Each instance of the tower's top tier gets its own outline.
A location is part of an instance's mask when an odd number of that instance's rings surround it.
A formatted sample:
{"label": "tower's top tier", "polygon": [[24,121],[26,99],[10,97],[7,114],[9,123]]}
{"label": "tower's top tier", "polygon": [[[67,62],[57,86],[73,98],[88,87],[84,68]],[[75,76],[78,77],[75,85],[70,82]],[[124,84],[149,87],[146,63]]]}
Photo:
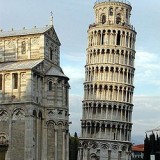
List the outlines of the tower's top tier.
{"label": "tower's top tier", "polygon": [[125,0],[96,0],[95,4],[107,2],[111,2],[116,3],[117,2],[127,4],[131,6],[131,3],[129,1]]}
{"label": "tower's top tier", "polygon": [[94,7],[95,13],[95,24],[110,24],[115,25],[113,24],[126,26],[130,25],[130,17],[132,8],[130,2],[129,2],[125,0],[97,0]]}

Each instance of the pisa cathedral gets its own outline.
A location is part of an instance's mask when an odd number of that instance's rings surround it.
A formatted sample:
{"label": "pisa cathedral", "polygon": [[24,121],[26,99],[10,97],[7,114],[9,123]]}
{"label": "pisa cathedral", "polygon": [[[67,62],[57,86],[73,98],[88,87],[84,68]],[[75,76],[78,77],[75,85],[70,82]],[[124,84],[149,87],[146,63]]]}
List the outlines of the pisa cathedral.
{"label": "pisa cathedral", "polygon": [[6,32],[1,30],[0,33],[0,159],[3,160],[69,160],[69,117],[68,92],[69,88],[68,77],[64,74],[60,65],[60,42],[53,26],[52,19],[51,21],[51,25],[41,28],[24,29],[16,31],[14,30]]}
{"label": "pisa cathedral", "polygon": [[98,0],[95,4],[94,8],[95,16],[95,22],[89,26],[88,33],[88,45],[86,58],[87,60],[85,67],[84,97],[82,108],[81,132],[78,156],[78,160],[131,160],[131,141],[132,119],[132,114],[133,106],[132,102],[134,87],[133,85],[134,73],[135,48],[136,32],[134,28],[130,23],[131,7],[130,3],[124,0]]}

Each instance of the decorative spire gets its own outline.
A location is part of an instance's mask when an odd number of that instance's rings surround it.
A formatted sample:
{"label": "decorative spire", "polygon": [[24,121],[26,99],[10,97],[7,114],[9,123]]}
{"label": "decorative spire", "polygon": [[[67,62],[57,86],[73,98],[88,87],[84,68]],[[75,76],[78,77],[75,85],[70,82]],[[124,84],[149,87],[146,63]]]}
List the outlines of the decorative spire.
{"label": "decorative spire", "polygon": [[53,26],[53,12],[51,10],[51,14],[50,25]]}

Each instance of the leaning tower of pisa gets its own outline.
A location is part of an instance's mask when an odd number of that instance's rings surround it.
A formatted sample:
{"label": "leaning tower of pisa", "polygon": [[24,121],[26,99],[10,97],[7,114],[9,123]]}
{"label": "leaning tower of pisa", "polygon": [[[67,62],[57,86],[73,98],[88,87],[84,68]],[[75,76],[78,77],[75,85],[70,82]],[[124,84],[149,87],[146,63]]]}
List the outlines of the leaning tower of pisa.
{"label": "leaning tower of pisa", "polygon": [[83,111],[81,123],[81,132],[78,156],[78,160],[131,160],[131,141],[132,119],[132,114],[133,106],[132,102],[134,86],[133,85],[134,72],[135,46],[136,33],[130,22],[130,17],[132,8],[129,2],[122,0],[100,0],[95,3],[94,9],[95,13],[95,22],[89,26],[88,33],[88,44],[85,71],[84,94],[83,107]]}

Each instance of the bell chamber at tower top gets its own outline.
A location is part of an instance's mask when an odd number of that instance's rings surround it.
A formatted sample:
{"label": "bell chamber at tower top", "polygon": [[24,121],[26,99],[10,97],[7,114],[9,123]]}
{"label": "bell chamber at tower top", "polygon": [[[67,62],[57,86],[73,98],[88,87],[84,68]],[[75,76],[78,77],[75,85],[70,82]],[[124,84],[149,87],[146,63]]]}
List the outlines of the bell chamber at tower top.
{"label": "bell chamber at tower top", "polygon": [[[94,7],[95,15],[95,25],[102,24],[115,25],[119,25],[133,27],[130,25],[130,21],[131,9],[132,9],[131,5],[128,1],[124,0],[97,0]],[[92,26],[93,25],[89,26],[92,27]]]}

